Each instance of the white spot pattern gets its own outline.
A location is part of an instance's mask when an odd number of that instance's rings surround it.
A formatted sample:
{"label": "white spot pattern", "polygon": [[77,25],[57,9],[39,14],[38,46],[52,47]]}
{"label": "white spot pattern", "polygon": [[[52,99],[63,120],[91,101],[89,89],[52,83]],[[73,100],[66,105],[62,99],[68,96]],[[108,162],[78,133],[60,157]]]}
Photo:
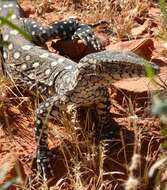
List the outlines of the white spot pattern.
{"label": "white spot pattern", "polygon": [[11,3],[7,5],[9,6],[7,7],[13,7],[13,4]]}
{"label": "white spot pattern", "polygon": [[22,70],[24,70],[28,67],[27,66],[26,64],[22,64],[21,67]]}
{"label": "white spot pattern", "polygon": [[24,50],[29,50],[33,47],[30,45],[25,45],[20,47]]}
{"label": "white spot pattern", "polygon": [[8,46],[8,49],[11,50],[13,49],[13,44],[11,42]]}
{"label": "white spot pattern", "polygon": [[48,86],[52,86],[53,85],[53,81],[50,81],[48,84]]}
{"label": "white spot pattern", "polygon": [[33,68],[34,66],[35,68],[39,66],[39,62],[34,62],[33,64]]}
{"label": "white spot pattern", "polygon": [[66,66],[65,69],[69,70],[72,69],[72,65],[68,65],[70,66]]}
{"label": "white spot pattern", "polygon": [[12,20],[16,19],[17,17],[14,13],[11,17]]}
{"label": "white spot pattern", "polygon": [[14,56],[15,59],[18,59],[20,57],[20,53],[19,52],[15,52],[13,56]]}
{"label": "white spot pattern", "polygon": [[50,69],[47,69],[45,72],[46,75],[49,75],[51,71]]}
{"label": "white spot pattern", "polygon": [[8,6],[9,5],[5,4],[4,3],[3,8],[8,8]]}
{"label": "white spot pattern", "polygon": [[66,31],[63,31],[63,35],[66,36],[67,35]]}
{"label": "white spot pattern", "polygon": [[60,25],[60,28],[63,29],[64,29],[63,25]]}
{"label": "white spot pattern", "polygon": [[64,58],[60,58],[56,61],[60,64],[64,62],[63,61],[66,59]]}
{"label": "white spot pattern", "polygon": [[25,57],[26,61],[29,61],[31,59],[30,55],[28,55]]}
{"label": "white spot pattern", "polygon": [[48,58],[49,54],[47,53],[44,53],[38,57],[42,58]]}
{"label": "white spot pattern", "polygon": [[4,59],[7,59],[8,57],[7,51],[6,53],[4,50],[3,55]]}
{"label": "white spot pattern", "polygon": [[52,68],[53,67],[57,65],[59,63],[56,61],[52,62],[51,63]]}
{"label": "white spot pattern", "polygon": [[18,31],[16,30],[12,30],[11,29],[10,34],[15,35],[19,34],[18,33]]}
{"label": "white spot pattern", "polygon": [[45,104],[45,107],[49,107],[50,105],[47,101]]}
{"label": "white spot pattern", "polygon": [[4,35],[3,39],[4,41],[8,41],[9,37],[9,35],[7,34],[5,35]]}

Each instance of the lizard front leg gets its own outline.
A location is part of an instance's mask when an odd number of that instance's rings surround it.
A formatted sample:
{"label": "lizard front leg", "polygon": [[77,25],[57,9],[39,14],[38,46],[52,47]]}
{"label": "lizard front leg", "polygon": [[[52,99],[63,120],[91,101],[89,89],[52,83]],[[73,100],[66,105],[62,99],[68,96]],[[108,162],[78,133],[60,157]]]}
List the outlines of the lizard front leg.
{"label": "lizard front leg", "polygon": [[101,139],[109,139],[113,138],[113,137],[115,133],[117,129],[118,131],[118,126],[114,124],[114,123],[111,116],[110,110],[111,104],[110,100],[110,96],[107,88],[103,87],[101,87],[96,90],[96,94],[100,95],[96,102],[96,106],[98,117],[98,121],[97,132],[101,134],[99,134]]}
{"label": "lizard front leg", "polygon": [[37,168],[40,173],[43,177],[45,181],[54,176],[53,169],[52,171],[51,166],[49,158],[48,138],[48,128],[47,121],[53,110],[54,110],[54,115],[55,117],[59,115],[60,114],[60,110],[63,110],[63,106],[64,106],[60,98],[56,96],[57,97],[51,97],[45,100],[45,102],[41,103],[36,112],[35,132],[37,147]]}

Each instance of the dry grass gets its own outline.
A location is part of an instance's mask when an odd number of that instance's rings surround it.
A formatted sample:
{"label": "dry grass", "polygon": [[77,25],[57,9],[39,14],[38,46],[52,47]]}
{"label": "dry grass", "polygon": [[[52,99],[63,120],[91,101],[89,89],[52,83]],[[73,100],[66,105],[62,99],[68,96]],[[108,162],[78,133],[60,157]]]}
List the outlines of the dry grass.
{"label": "dry grass", "polygon": [[[79,7],[76,5],[80,4],[79,9],[75,8],[77,9],[74,11],[79,11],[79,12],[78,12],[82,20],[83,18],[85,22],[87,22],[94,23],[100,20],[105,20],[109,22],[110,26],[117,35],[118,39],[122,39],[126,37],[126,40],[130,36],[131,32],[131,30],[135,25],[135,19],[138,17],[144,17],[147,15],[150,5],[151,1],[149,0],[133,0],[135,1],[129,0],[104,0],[106,1],[92,0],[88,1],[84,0],[80,0],[80,1],[71,2],[72,5],[75,4],[75,7]],[[82,10],[81,14],[80,14],[80,9]]]}
{"label": "dry grass", "polygon": [[[125,188],[127,190],[147,189],[148,181],[148,172],[151,164],[156,160],[158,152],[158,145],[157,141],[150,137],[148,141],[143,138],[141,129],[139,128],[135,119],[127,122],[131,123],[130,130],[124,129],[117,137],[111,141],[102,141],[98,144],[96,144],[90,129],[95,127],[90,125],[89,117],[86,118],[85,127],[79,130],[82,134],[82,139],[78,134],[74,128],[80,128],[69,121],[68,117],[64,116],[61,122],[61,130],[57,129],[54,124],[50,124],[50,138],[49,142],[50,146],[60,159],[55,167],[56,172],[61,174],[56,182],[51,189],[56,190],[120,190]],[[36,109],[39,104],[39,97],[34,96],[24,93],[24,96],[18,88],[14,87],[5,79],[1,77],[0,80],[0,118],[1,130],[6,133],[7,140],[9,145],[8,149],[15,151],[20,155],[20,159],[23,165],[28,163],[26,169],[31,170],[31,164],[35,147],[33,131],[34,110]],[[116,33],[118,38],[122,39],[130,35],[131,30],[135,25],[134,19],[139,16],[147,14],[150,1],[148,0],[135,0],[132,4],[132,0],[112,1],[108,0],[104,1],[92,0],[89,1],[83,0],[78,1],[71,0],[67,1],[63,1],[64,4],[75,3],[75,9],[80,5],[79,11],[82,10],[82,6],[87,9],[81,13],[81,17],[88,22],[92,23],[102,19],[109,21],[111,26]],[[48,189],[46,184],[38,180],[37,176],[30,180],[25,186],[21,185],[20,189]],[[135,116],[130,118],[135,118],[136,111],[133,104],[129,103],[127,111],[127,116]],[[28,160],[22,160],[25,155],[23,152],[32,159]]]}
{"label": "dry grass", "polygon": [[[91,128],[92,128],[89,116],[89,114],[85,120],[85,128],[80,129],[78,122],[74,127],[74,125],[65,114],[60,122],[62,126],[60,130],[56,128],[54,124],[50,124],[50,145],[53,149],[52,152],[56,154],[61,161],[54,163],[56,172],[60,173],[62,172],[62,174],[54,184],[51,189],[54,190],[65,190],[63,189],[72,190],[100,190],[121,189],[125,186],[126,190],[130,189],[129,185],[134,185],[134,181],[139,189],[143,189],[147,186],[148,180],[148,172],[150,165],[157,157],[157,152],[152,152],[153,139],[146,143],[145,148],[146,150],[143,156],[142,146],[143,141],[142,132],[137,126],[135,119],[132,126],[133,128],[134,134],[128,133],[127,137],[122,131],[119,136],[119,137],[111,141],[102,141],[98,145],[93,139],[93,134]],[[29,171],[31,170],[32,158],[35,146],[33,141],[33,128],[28,129],[29,123],[33,123],[35,105],[33,100],[25,98],[25,94],[20,97],[17,90],[8,83],[6,84],[4,80],[1,84],[2,91],[3,93],[7,89],[6,96],[2,93],[4,98],[1,101],[1,113],[6,113],[0,116],[5,119],[3,123],[3,131],[6,132],[7,138],[7,143],[11,151],[15,151],[19,155],[19,159],[23,165],[29,163],[26,167]],[[41,189],[45,190],[48,189],[47,185],[39,180],[38,176],[28,181],[28,185],[21,185],[20,189]],[[141,158],[141,162],[138,162],[136,171],[132,166],[133,166],[136,154]],[[130,108],[126,110],[132,110],[127,115],[135,113],[133,105],[129,104]],[[129,165],[132,156],[132,164]],[[28,158],[23,160],[26,155]],[[29,120],[26,119],[29,114]],[[38,97],[35,102],[39,101]],[[75,129],[79,129],[79,133]],[[21,155],[19,151],[23,151]],[[137,170],[137,178],[135,175]],[[82,138],[79,134],[82,133]],[[12,114],[12,120],[10,117]],[[25,146],[27,150],[25,152]],[[62,167],[64,167],[64,171],[63,171]],[[60,146],[55,146],[56,144]]]}

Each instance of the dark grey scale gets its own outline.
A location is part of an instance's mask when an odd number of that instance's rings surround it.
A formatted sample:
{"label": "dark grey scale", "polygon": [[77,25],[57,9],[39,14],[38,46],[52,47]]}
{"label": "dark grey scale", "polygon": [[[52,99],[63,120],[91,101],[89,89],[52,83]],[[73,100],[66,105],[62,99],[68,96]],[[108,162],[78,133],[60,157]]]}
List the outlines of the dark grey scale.
{"label": "dark grey scale", "polygon": [[55,90],[56,93],[58,89],[58,88],[56,84],[56,82],[62,73],[63,73],[64,75],[65,71],[60,65],[59,68],[59,69],[54,70],[49,77],[48,83],[49,87],[51,82],[53,84],[51,85]]}
{"label": "dark grey scale", "polygon": [[74,73],[74,69],[73,68],[71,69],[65,69],[60,72],[57,77],[57,81],[62,81],[62,83],[55,83],[55,88],[58,89],[59,89],[59,94],[61,94],[68,90],[69,94],[70,92],[73,88],[75,84],[75,79],[76,81],[75,77],[77,77],[73,74],[72,76],[71,73]]}
{"label": "dark grey scale", "polygon": [[100,107],[99,108],[97,104],[97,106],[98,120],[98,126],[96,130],[97,135],[100,134],[101,134],[101,137],[99,138],[104,138],[104,137],[108,139],[109,138],[110,140],[113,136],[115,129],[112,125],[112,129],[110,125],[111,123],[111,117],[110,108],[111,104],[109,100],[110,98],[109,92],[108,92],[107,88],[102,88],[104,87],[97,89],[97,93],[99,92],[100,95],[98,96],[102,97],[101,101],[98,103],[100,103]]}
{"label": "dark grey scale", "polygon": [[22,21],[23,19],[23,24],[25,31],[27,31],[31,36],[34,43],[38,45],[42,45],[51,38],[50,33],[50,29],[47,27],[42,26],[40,23],[30,18],[23,18]]}
{"label": "dark grey scale", "polygon": [[28,18],[24,19],[23,17],[23,25],[25,30],[32,36],[33,42],[39,45],[43,44],[47,41],[54,38],[58,37],[62,39],[71,39],[75,31],[78,27],[78,21],[74,19],[71,19],[63,21],[55,22],[51,23],[46,27],[43,26],[38,22],[32,19]]}
{"label": "dark grey scale", "polygon": [[90,43],[94,48],[98,50],[102,49],[100,40],[99,39],[97,36],[96,37],[93,31],[92,31],[90,26],[86,24],[80,23],[78,20],[74,19],[71,18],[71,19],[63,21],[57,22],[56,22],[49,24],[48,29],[49,31],[50,29],[50,36],[54,37],[57,36],[63,39],[82,40],[85,44]]}
{"label": "dark grey scale", "polygon": [[101,44],[100,39],[96,36],[95,35],[92,31],[91,27],[89,25],[85,24],[79,24],[78,29],[77,29],[72,37],[72,39],[80,39],[84,41],[86,45],[87,44],[91,44],[96,50],[101,50],[102,48]]}
{"label": "dark grey scale", "polygon": [[[72,39],[79,39],[83,38],[84,41],[84,38],[86,42],[87,40],[86,39],[87,35],[93,35],[89,33],[91,33],[91,27],[85,24],[79,24],[78,27],[72,37]],[[89,40],[88,41],[89,43]]]}
{"label": "dark grey scale", "polygon": [[35,134],[36,142],[40,139],[38,137],[40,136],[42,128],[42,121],[39,117],[37,121],[35,124]]}
{"label": "dark grey scale", "polygon": [[66,73],[66,71],[62,68],[65,66],[60,67],[62,66],[60,64],[57,68],[56,67],[54,71],[52,68],[52,71],[49,76],[45,77],[44,75],[43,80],[45,80],[45,85],[42,84],[44,83],[39,83],[38,85],[40,86],[41,84],[42,88],[42,93],[46,93],[46,96],[48,96],[48,93],[49,91],[54,94],[55,93],[61,92],[60,91],[60,89],[56,86],[58,85],[55,85],[57,81],[60,76],[61,75]]}
{"label": "dark grey scale", "polygon": [[45,27],[43,26],[38,22],[32,19],[28,18],[24,19],[25,18],[22,19],[24,28],[32,37],[33,42],[38,45],[45,45],[43,44],[47,41],[58,37],[62,39],[70,39],[75,40],[73,39],[79,40],[79,39],[83,40],[85,44],[91,44],[95,49],[100,50],[101,48],[101,44],[99,39],[92,31],[90,26],[86,24],[79,23],[78,20],[72,18],[68,20],[56,22],[54,22]]}
{"label": "dark grey scale", "polygon": [[71,39],[71,38],[75,31],[78,27],[79,22],[75,19],[71,19],[63,21],[55,22],[51,23],[47,26],[45,27],[41,25],[42,24],[30,18],[22,18],[24,29],[32,36],[33,42],[39,45],[43,44],[47,41],[54,38],[58,37],[62,39]]}
{"label": "dark grey scale", "polygon": [[78,24],[79,24],[78,20],[74,19],[70,19],[68,20],[56,22],[54,22],[48,25],[48,29],[50,33],[50,36],[54,37],[53,38],[57,36],[61,38],[62,39],[71,39],[72,37],[72,36],[77,29],[78,28]]}

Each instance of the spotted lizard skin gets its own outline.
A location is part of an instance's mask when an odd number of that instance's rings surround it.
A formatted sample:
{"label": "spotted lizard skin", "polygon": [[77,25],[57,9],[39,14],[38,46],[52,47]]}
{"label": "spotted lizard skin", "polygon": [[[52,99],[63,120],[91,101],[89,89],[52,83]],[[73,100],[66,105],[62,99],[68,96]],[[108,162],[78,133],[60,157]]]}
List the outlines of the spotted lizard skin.
{"label": "spotted lizard skin", "polygon": [[97,23],[89,25],[87,24],[81,23],[76,19],[71,18],[68,20],[61,21],[57,22],[58,21],[48,24],[50,25],[43,27],[40,23],[29,18],[23,18],[24,25],[24,29],[32,36],[33,42],[34,42],[39,45],[42,45],[47,41],[55,38],[58,37],[62,39],[66,39],[79,40],[79,39],[83,41],[85,45],[90,44],[96,50],[100,50],[103,48],[99,39],[92,31],[92,27],[97,26],[95,25],[100,25],[100,23]]}
{"label": "spotted lizard skin", "polygon": [[[70,107],[76,107],[74,108],[96,106],[98,117],[98,128],[110,127],[110,103],[107,88],[109,86],[115,81],[121,80],[123,78],[130,78],[140,76],[145,76],[144,60],[140,57],[130,52],[121,52],[103,51],[96,53],[89,54],[83,58],[77,63],[66,58],[49,52],[41,48],[32,42],[27,40],[15,30],[5,25],[1,28],[1,33],[4,41],[9,41],[9,46],[4,46],[3,51],[4,67],[9,77],[16,82],[23,82],[24,85],[29,88],[37,88],[44,96],[44,101],[41,103],[36,111],[35,122],[35,134],[37,146],[37,164],[38,170],[46,181],[48,179],[54,175],[49,161],[48,134],[48,130],[47,123],[48,115],[56,117],[61,115],[62,112],[66,112]],[[11,17],[13,23],[24,27],[24,23],[20,18],[20,9],[16,1],[12,0],[4,1],[0,0],[0,16],[4,16],[8,13],[9,9],[13,9],[13,14]],[[149,64],[157,73],[159,69],[155,64]]]}

